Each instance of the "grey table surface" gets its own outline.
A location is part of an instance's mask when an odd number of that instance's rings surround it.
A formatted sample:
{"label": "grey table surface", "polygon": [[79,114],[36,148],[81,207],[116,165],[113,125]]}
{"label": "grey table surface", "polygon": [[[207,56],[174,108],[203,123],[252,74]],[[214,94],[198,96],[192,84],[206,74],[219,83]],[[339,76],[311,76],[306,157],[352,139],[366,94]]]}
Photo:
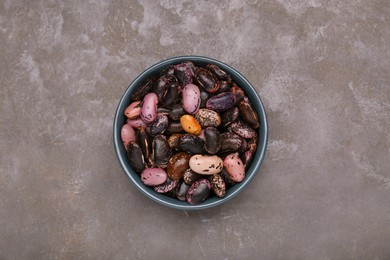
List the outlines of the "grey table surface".
{"label": "grey table surface", "polygon": [[[20,1],[0,0],[0,146],[0,259],[390,259],[390,1],[295,1],[287,0],[259,1],[255,0],[215,1]],[[143,196],[129,181],[120,168],[114,152],[112,136],[113,117],[119,98],[130,82],[144,69],[161,60],[175,55],[202,55],[215,58],[234,66],[254,84],[265,105],[268,114],[270,135],[267,153],[263,166],[246,190],[226,204],[209,210],[194,212],[175,210],[161,206]]]}

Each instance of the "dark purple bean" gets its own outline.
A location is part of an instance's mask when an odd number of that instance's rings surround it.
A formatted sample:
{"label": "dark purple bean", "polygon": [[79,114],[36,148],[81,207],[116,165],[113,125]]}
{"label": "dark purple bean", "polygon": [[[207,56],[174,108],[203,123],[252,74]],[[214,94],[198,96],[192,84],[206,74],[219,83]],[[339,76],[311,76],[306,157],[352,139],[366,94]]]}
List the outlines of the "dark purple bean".
{"label": "dark purple bean", "polygon": [[127,152],[127,157],[130,164],[132,168],[135,172],[140,173],[144,170],[146,165],[145,163],[144,156],[141,149],[138,144],[134,141],[129,143],[126,148]]}
{"label": "dark purple bean", "polygon": [[176,81],[174,82],[172,82],[168,87],[162,98],[162,104],[167,108],[179,102],[180,94],[179,96],[178,86],[178,82]]}
{"label": "dark purple bean", "polygon": [[225,132],[221,134],[220,135],[220,147],[219,152],[222,153],[231,152],[237,152],[242,144],[242,140],[240,136],[234,133],[229,132]]}
{"label": "dark purple bean", "polygon": [[140,127],[137,131],[137,142],[139,145],[145,158],[149,165],[152,165],[151,161],[152,145],[152,139],[149,135],[144,127]]}
{"label": "dark purple bean", "polygon": [[167,129],[166,128],[165,134],[168,136],[174,134],[178,134],[183,133],[185,132],[180,122],[177,122],[173,121],[175,122],[170,122]]}
{"label": "dark purple bean", "polygon": [[206,108],[218,112],[222,112],[227,110],[233,107],[236,101],[236,96],[234,93],[230,92],[226,92],[224,93],[218,94],[208,99],[206,103]]}
{"label": "dark purple bean", "polygon": [[190,187],[191,186],[185,183],[186,182],[181,182],[181,184],[177,186],[176,191],[177,198],[182,201],[185,201],[186,200],[186,196],[188,191]]}
{"label": "dark purple bean", "polygon": [[206,67],[209,70],[220,80],[222,80],[226,81],[231,82],[231,76],[227,73],[221,69],[221,68],[214,64],[207,64]]}
{"label": "dark purple bean", "polygon": [[159,114],[156,119],[156,120],[149,124],[148,125],[146,130],[151,136],[155,136],[164,133],[168,126],[168,118],[166,115],[160,114]]}
{"label": "dark purple bean", "polygon": [[232,123],[232,122],[237,120],[239,116],[239,110],[237,107],[233,107],[222,113],[221,114],[221,127],[225,128]]}
{"label": "dark purple bean", "polygon": [[200,104],[200,108],[204,108],[206,107],[206,103],[209,98],[211,95],[206,91],[202,88],[201,87],[200,94],[201,102]]}
{"label": "dark purple bean", "polygon": [[157,80],[153,87],[153,91],[158,97],[159,104],[160,103],[162,103],[163,97],[166,93],[169,87],[175,83],[175,81],[177,86],[177,80],[174,75],[170,75],[168,76],[162,76],[159,78]]}
{"label": "dark purple bean", "polygon": [[187,193],[186,199],[189,204],[194,205],[198,204],[202,202],[207,198],[210,193],[211,189],[211,185],[209,181],[205,179],[201,179],[193,183],[189,189]]}
{"label": "dark purple bean", "polygon": [[238,120],[231,124],[231,127],[232,131],[236,133],[242,137],[247,139],[250,138],[254,138],[257,136],[256,131],[249,126],[249,125],[242,121]]}
{"label": "dark purple bean", "polygon": [[180,146],[181,150],[192,154],[199,154],[204,153],[204,141],[200,138],[196,136],[189,134],[182,134],[180,140]]}
{"label": "dark purple bean", "polygon": [[236,98],[235,103],[235,105],[239,104],[245,96],[245,92],[239,87],[238,86],[234,81],[231,88],[231,92],[235,94]]}
{"label": "dark purple bean", "polygon": [[242,119],[252,127],[252,128],[257,129],[259,126],[259,122],[257,114],[255,110],[247,97],[244,97],[242,101],[239,104],[240,115]]}
{"label": "dark purple bean", "polygon": [[227,81],[223,81],[225,80],[221,81],[220,82],[220,87],[218,91],[215,93],[218,94],[225,92],[230,91],[231,87],[231,83]]}
{"label": "dark purple bean", "polygon": [[174,106],[173,106],[169,115],[169,116],[172,120],[177,121],[181,119],[179,118],[185,114],[185,112],[183,108],[182,104],[178,104]]}
{"label": "dark purple bean", "polygon": [[165,136],[161,135],[157,135],[153,140],[152,145],[152,157],[154,165],[158,167],[165,168],[167,165],[169,160],[172,155],[172,151]]}
{"label": "dark purple bean", "polygon": [[175,66],[175,71],[174,73],[176,77],[183,87],[193,82],[193,77],[194,75],[191,69],[188,65],[184,63],[181,63]]}
{"label": "dark purple bean", "polygon": [[195,78],[200,86],[201,86],[208,92],[213,93],[217,91],[219,89],[220,85],[219,81],[216,76],[206,69],[201,67],[197,67],[195,70]]}
{"label": "dark purple bean", "polygon": [[219,151],[221,146],[220,143],[220,132],[214,127],[207,127],[204,131],[205,138],[204,147],[207,152],[214,155],[215,154]]}

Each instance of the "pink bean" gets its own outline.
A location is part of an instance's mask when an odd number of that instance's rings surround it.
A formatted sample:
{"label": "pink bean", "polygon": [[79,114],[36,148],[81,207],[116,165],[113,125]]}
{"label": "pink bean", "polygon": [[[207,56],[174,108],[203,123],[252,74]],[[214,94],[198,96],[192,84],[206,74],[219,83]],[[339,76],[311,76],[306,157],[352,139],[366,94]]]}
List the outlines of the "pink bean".
{"label": "pink bean", "polygon": [[136,137],[135,132],[131,125],[125,123],[121,129],[121,138],[123,143],[126,148],[128,144],[133,141],[136,141]]}
{"label": "pink bean", "polygon": [[143,102],[143,103],[141,111],[141,117],[146,123],[150,123],[154,121],[156,119],[157,115],[157,110],[158,98],[156,94],[154,93],[149,93],[144,97]]}
{"label": "pink bean", "polygon": [[136,118],[140,115],[141,111],[141,101],[136,101],[132,103],[125,109],[124,114],[125,114],[127,118],[131,119],[135,119]]}
{"label": "pink bean", "polygon": [[147,126],[147,124],[139,117],[135,119],[127,119],[127,124],[131,125],[134,128],[138,128],[142,127],[146,128]]}
{"label": "pink bean", "polygon": [[196,85],[192,84],[187,84],[184,88],[182,92],[182,101],[183,107],[186,112],[190,114],[195,114],[199,109],[201,101],[199,88]]}
{"label": "pink bean", "polygon": [[221,158],[215,155],[208,155],[196,154],[191,157],[189,161],[189,165],[191,169],[192,170],[197,173],[200,174],[206,175],[210,175],[218,173],[223,169],[223,162]]}
{"label": "pink bean", "polygon": [[245,167],[243,163],[238,154],[239,153],[234,153],[226,156],[224,160],[224,166],[229,175],[232,180],[236,182],[240,182],[244,179],[245,175]]}
{"label": "pink bean", "polygon": [[154,186],[162,184],[166,181],[167,177],[167,173],[161,168],[145,168],[141,174],[141,181],[146,185],[150,186]]}

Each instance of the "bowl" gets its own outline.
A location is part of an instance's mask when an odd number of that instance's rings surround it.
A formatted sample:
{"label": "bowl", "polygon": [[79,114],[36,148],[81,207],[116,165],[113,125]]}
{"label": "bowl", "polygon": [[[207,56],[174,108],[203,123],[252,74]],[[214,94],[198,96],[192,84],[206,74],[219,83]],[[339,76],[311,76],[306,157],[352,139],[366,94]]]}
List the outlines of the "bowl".
{"label": "bowl", "polygon": [[[268,137],[267,121],[266,114],[263,104],[256,90],[244,76],[232,67],[220,61],[208,57],[200,56],[177,56],[161,61],[145,70],[138,76],[134,80],[125,91],[120,100],[115,114],[113,132],[115,151],[120,164],[124,172],[139,191],[154,201],[161,204],[172,208],[186,210],[195,210],[211,208],[224,203],[236,196],[246,188],[258,172],[265,156]],[[232,79],[242,88],[250,100],[258,115],[260,122],[260,127],[257,129],[259,138],[258,139],[257,149],[252,162],[246,172],[245,179],[241,182],[227,189],[225,196],[221,198],[215,196],[207,199],[203,202],[197,205],[191,205],[184,201],[180,201],[174,198],[155,192],[154,189],[143,184],[139,176],[131,167],[128,161],[125,149],[121,140],[121,128],[126,121],[124,111],[130,103],[130,95],[139,85],[144,80],[159,73],[162,69],[169,65],[178,64],[185,61],[190,61],[199,66],[204,66],[211,63],[217,65],[226,72],[231,75]]]}

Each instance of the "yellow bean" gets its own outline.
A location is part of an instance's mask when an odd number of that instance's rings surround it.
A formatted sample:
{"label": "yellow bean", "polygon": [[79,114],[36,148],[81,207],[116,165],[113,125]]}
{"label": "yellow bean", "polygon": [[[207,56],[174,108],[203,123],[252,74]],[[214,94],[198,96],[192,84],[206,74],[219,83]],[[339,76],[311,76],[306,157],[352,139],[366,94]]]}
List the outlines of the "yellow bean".
{"label": "yellow bean", "polygon": [[201,126],[196,120],[193,116],[189,115],[184,115],[180,118],[180,122],[181,124],[183,129],[187,132],[191,134],[198,135],[200,134],[202,129]]}

